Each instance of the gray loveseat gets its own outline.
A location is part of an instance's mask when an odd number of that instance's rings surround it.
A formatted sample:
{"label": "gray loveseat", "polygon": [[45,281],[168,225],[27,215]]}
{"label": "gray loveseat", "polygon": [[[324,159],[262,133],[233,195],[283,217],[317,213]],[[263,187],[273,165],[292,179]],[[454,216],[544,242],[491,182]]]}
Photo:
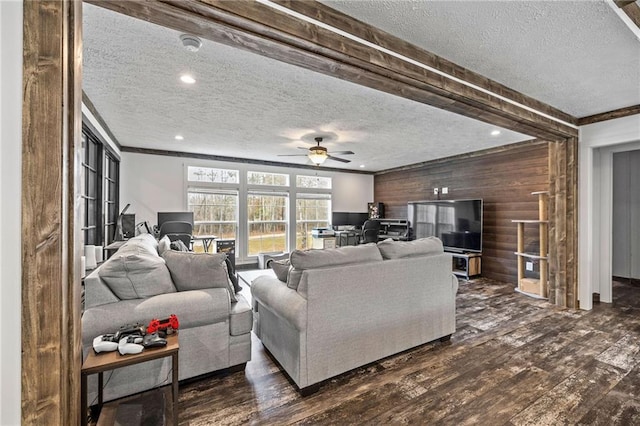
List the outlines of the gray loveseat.
{"label": "gray loveseat", "polygon": [[[147,325],[152,318],[162,319],[176,313],[179,320],[179,380],[185,379],[234,366],[242,367],[251,359],[251,339],[252,313],[249,304],[240,294],[235,294],[228,277],[223,254],[206,254],[184,253],[163,249],[161,244],[162,257],[158,251],[158,243],[151,235],[145,234],[129,240],[107,261],[85,278],[85,310],[82,317],[82,343],[84,357],[92,348],[92,341],[95,336],[116,331],[119,326],[139,322]],[[156,387],[170,381],[171,359],[164,359],[123,368],[105,374],[105,399],[109,400]],[[93,401],[97,392],[97,381],[94,375],[89,378],[89,402]]]}
{"label": "gray loveseat", "polygon": [[284,282],[271,276],[260,276],[253,281],[251,287],[254,315],[254,332],[298,387],[302,394],[313,392],[322,381],[355,368],[436,339],[447,340],[455,330],[455,299],[459,283],[452,273],[451,255],[444,253],[441,241],[435,237],[408,242],[396,242],[388,240],[375,244],[321,250],[293,251],[290,257],[290,266]]}

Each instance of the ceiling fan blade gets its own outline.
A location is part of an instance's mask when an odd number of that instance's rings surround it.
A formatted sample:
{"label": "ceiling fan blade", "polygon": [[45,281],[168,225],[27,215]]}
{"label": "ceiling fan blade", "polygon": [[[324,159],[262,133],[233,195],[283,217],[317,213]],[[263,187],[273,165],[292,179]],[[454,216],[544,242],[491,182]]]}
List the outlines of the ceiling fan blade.
{"label": "ceiling fan blade", "polygon": [[352,160],[342,159],[344,158],[335,157],[331,155],[327,155],[327,158],[333,160],[345,163],[350,163],[351,161]]}
{"label": "ceiling fan blade", "polygon": [[308,151],[310,149],[307,147],[303,147],[299,146],[296,148],[301,149],[303,149]]}
{"label": "ceiling fan blade", "polygon": [[309,155],[307,154],[279,154],[276,156],[290,156],[301,157],[305,157]]}
{"label": "ceiling fan blade", "polygon": [[354,152],[350,151],[331,151],[330,155],[331,154],[346,155],[351,155],[355,154]]}

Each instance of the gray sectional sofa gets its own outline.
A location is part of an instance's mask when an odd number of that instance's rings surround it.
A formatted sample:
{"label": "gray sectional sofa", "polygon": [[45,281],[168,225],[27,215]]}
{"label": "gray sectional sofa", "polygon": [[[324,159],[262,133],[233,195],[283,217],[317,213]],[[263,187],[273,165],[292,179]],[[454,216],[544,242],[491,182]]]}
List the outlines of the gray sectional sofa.
{"label": "gray sectional sofa", "polygon": [[455,330],[455,299],[459,283],[452,273],[451,254],[444,253],[441,241],[435,237],[407,242],[385,241],[375,244],[321,250],[293,251],[290,257],[290,265],[281,280],[272,276],[260,276],[253,281],[251,287],[254,316],[254,332],[303,394],[316,390],[320,382],[355,368],[436,339],[447,340]]}
{"label": "gray sectional sofa", "polygon": [[[241,367],[251,359],[251,340],[252,316],[251,308],[242,295],[235,293],[228,277],[223,254],[179,253],[160,246],[161,255],[156,241],[149,233],[130,239],[107,261],[85,278],[85,308],[82,318],[82,343],[84,357],[91,349],[94,336],[116,331],[121,325],[139,322],[147,325],[152,318],[162,319],[176,313],[179,320],[179,380],[235,366]],[[105,401],[156,387],[170,381],[171,359],[164,359],[115,370],[113,374],[105,373]],[[97,381],[95,375],[89,378],[89,402],[93,401],[97,392]]]}

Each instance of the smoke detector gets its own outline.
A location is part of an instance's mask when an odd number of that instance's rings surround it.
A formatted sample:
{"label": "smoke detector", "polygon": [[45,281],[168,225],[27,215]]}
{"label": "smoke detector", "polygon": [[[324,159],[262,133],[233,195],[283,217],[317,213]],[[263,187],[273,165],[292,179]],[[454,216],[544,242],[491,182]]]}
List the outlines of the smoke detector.
{"label": "smoke detector", "polygon": [[197,52],[202,45],[202,41],[196,36],[188,34],[181,34],[180,38],[184,47],[188,50],[192,52]]}

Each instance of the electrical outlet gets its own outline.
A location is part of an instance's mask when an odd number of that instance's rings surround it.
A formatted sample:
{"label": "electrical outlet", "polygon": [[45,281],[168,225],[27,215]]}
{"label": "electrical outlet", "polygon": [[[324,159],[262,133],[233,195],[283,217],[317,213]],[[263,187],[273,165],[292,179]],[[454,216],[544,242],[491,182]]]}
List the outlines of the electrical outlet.
{"label": "electrical outlet", "polygon": [[442,190],[442,194],[448,194],[448,187],[443,187]]}
{"label": "electrical outlet", "polygon": [[534,270],[534,266],[533,262],[526,262],[526,270],[528,271],[532,271]]}
{"label": "electrical outlet", "polygon": [[438,195],[439,191],[439,190],[438,188],[434,188],[433,191],[434,195]]}

